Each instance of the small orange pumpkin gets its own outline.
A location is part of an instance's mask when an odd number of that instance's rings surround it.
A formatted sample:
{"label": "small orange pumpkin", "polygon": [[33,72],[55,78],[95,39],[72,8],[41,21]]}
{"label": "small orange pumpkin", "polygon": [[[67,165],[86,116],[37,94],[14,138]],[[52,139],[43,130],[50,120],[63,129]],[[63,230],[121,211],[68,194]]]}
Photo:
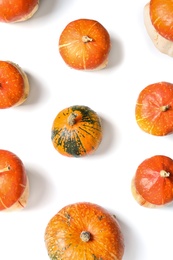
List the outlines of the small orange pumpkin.
{"label": "small orange pumpkin", "polygon": [[168,82],[157,82],[159,83],[154,83],[149,85],[142,90],[139,95],[136,104],[135,112],[136,120],[137,123],[142,130],[150,134],[158,136],[163,136],[168,134],[173,133],[173,84]]}
{"label": "small orange pumpkin", "polygon": [[13,153],[7,150],[0,149],[0,211],[10,211],[19,209],[23,209],[26,205],[28,200],[29,192],[29,182],[24,165],[20,158]]}
{"label": "small orange pumpkin", "polygon": [[135,175],[132,181],[132,193],[135,199],[141,206],[150,207],[162,206],[169,203],[173,201],[173,160],[167,156],[159,155],[155,155],[143,161],[138,167]]}
{"label": "small orange pumpkin", "polygon": [[111,47],[111,43],[110,36],[107,30],[98,21],[90,19],[79,19],[69,23],[64,29],[61,34],[59,40],[59,51],[61,56],[67,65],[74,69],[83,70],[89,70],[102,69],[106,67],[108,62],[108,57]]}
{"label": "small orange pumpkin", "polygon": [[171,0],[150,0],[144,7],[144,23],[149,36],[151,39],[156,48],[161,52],[172,57],[173,57],[173,29],[172,31],[173,23],[173,1]]}
{"label": "small orange pumpkin", "polygon": [[99,116],[93,110],[86,106],[81,106],[77,105],[66,108],[59,112],[54,120],[52,128],[52,136],[51,136],[53,144],[56,150],[61,154],[65,156],[74,157],[79,157],[91,154],[97,149],[102,139],[102,131],[101,120]]}
{"label": "small orange pumpkin", "polygon": [[1,0],[0,3],[0,22],[11,23],[25,21],[29,19],[35,14],[38,9],[39,5],[39,0],[9,0]]}
{"label": "small orange pumpkin", "polygon": [[160,35],[169,40],[173,41],[173,33],[172,29],[173,25],[173,1],[171,0],[151,0],[150,3],[150,14],[151,20],[153,25]]}
{"label": "small orange pumpkin", "polygon": [[19,65],[13,62],[9,61],[4,61],[0,60],[0,109],[3,109],[21,105],[23,103],[24,103],[28,96],[29,95],[30,85],[27,74],[24,71]]}
{"label": "small orange pumpkin", "polygon": [[73,260],[80,260],[84,259],[91,260],[121,260],[123,256],[124,252],[124,241],[120,226],[116,218],[112,215],[106,210],[100,206],[92,203],[84,202],[81,202],[69,205],[68,205],[61,209],[49,222],[46,228],[45,233],[45,243],[50,259],[55,260],[64,260],[68,259]]}

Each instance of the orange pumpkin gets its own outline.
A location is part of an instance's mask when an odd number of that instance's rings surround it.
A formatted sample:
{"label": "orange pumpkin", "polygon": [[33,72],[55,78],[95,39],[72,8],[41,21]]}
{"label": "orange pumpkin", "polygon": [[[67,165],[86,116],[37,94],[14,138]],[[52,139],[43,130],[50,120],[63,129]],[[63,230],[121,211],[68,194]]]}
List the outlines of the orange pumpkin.
{"label": "orange pumpkin", "polygon": [[79,19],[69,23],[64,29],[61,34],[59,40],[59,51],[61,56],[67,65],[74,69],[83,70],[87,70],[100,69],[104,68],[107,64],[108,60],[108,55],[110,51],[111,45],[110,37],[108,31],[97,21],[89,19]]}
{"label": "orange pumpkin", "polygon": [[153,84],[149,85],[142,90],[139,95],[136,104],[135,112],[136,118],[137,123],[141,129],[150,134],[158,136],[163,136],[173,132],[173,85],[172,83],[164,82],[160,82]]}
{"label": "orange pumpkin", "polygon": [[159,155],[155,155],[143,161],[138,167],[135,175],[132,181],[132,193],[136,201],[141,205],[147,207],[153,207],[160,206],[164,205],[173,201],[173,160],[167,156]]}
{"label": "orange pumpkin", "polygon": [[0,3],[0,22],[11,23],[25,21],[29,19],[35,14],[38,9],[39,5],[39,0],[9,0],[1,0]]}
{"label": "orange pumpkin", "polygon": [[27,98],[29,94],[30,86],[27,74],[24,71],[19,65],[14,63],[15,62],[8,61],[4,61],[0,60],[0,109],[3,109],[21,105]]}
{"label": "orange pumpkin", "polygon": [[148,34],[153,43],[158,50],[163,53],[170,56],[171,57],[173,57],[173,29],[172,31],[173,23],[173,1],[171,0],[152,0],[144,6],[144,23]]}
{"label": "orange pumpkin", "polygon": [[59,153],[65,156],[74,157],[79,157],[91,154],[97,149],[102,139],[102,131],[101,120],[99,116],[93,110],[86,106],[81,106],[77,105],[66,108],[59,112],[54,120],[52,128],[52,141],[55,148]]}
{"label": "orange pumpkin", "polygon": [[98,205],[86,202],[81,202],[69,205],[68,205],[61,209],[49,222],[46,228],[45,233],[45,243],[50,259],[55,260],[64,260],[68,259],[73,260],[80,260],[84,259],[91,260],[121,260],[123,256],[124,252],[124,242],[122,233],[117,219],[106,210]]}
{"label": "orange pumpkin", "polygon": [[12,210],[21,209],[25,207],[27,203],[29,194],[29,182],[24,165],[20,158],[13,153],[9,151],[0,149],[0,211]]}
{"label": "orange pumpkin", "polygon": [[173,1],[171,0],[151,0],[150,3],[149,7],[150,9],[150,16],[152,24],[158,33],[165,38],[171,41],[173,41],[173,29],[172,31],[173,25]]}

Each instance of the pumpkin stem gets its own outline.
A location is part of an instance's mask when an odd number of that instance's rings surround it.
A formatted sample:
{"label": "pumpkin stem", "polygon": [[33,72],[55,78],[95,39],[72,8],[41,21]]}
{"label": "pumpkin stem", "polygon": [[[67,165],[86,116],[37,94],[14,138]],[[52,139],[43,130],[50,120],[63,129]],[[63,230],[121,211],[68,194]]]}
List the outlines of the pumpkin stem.
{"label": "pumpkin stem", "polygon": [[94,41],[93,40],[93,39],[86,35],[84,36],[82,36],[82,41],[85,43]]}
{"label": "pumpkin stem", "polygon": [[170,173],[164,170],[161,170],[160,172],[160,176],[163,177],[169,177],[170,175]]}
{"label": "pumpkin stem", "polygon": [[5,172],[10,170],[10,166],[8,165],[7,167],[0,169],[0,173]]}
{"label": "pumpkin stem", "polygon": [[165,106],[161,106],[160,108],[162,112],[165,112],[170,109],[170,105],[163,105]]}
{"label": "pumpkin stem", "polygon": [[76,123],[76,120],[75,120],[77,116],[77,114],[73,113],[71,113],[68,118],[68,123],[71,127],[72,126]]}
{"label": "pumpkin stem", "polygon": [[82,231],[80,235],[81,240],[84,242],[88,242],[90,240],[91,236],[90,232],[88,231]]}

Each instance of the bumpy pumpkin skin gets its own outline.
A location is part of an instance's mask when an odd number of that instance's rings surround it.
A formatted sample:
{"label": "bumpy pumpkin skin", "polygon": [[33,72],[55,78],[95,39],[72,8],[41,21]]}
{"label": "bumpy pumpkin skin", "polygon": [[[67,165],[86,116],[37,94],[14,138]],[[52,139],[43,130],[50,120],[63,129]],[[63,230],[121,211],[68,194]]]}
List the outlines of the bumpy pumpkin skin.
{"label": "bumpy pumpkin skin", "polygon": [[[95,204],[90,203],[86,202],[77,203],[66,206],[59,211],[49,222],[46,228],[45,233],[45,243],[50,259],[55,260],[64,260],[68,259],[73,260],[81,260],[85,259],[90,260],[121,260],[123,256],[124,252],[124,241],[122,233],[119,224],[114,216],[113,216],[103,208]],[[82,235],[87,233],[90,234],[90,237]]]}
{"label": "bumpy pumpkin skin", "polygon": [[159,207],[167,204],[173,202],[173,160],[167,156],[159,155],[155,155],[145,160],[139,165],[137,169],[134,177],[132,180],[132,184],[131,186],[133,195],[136,200],[141,206],[153,208],[154,207]]}
{"label": "bumpy pumpkin skin", "polygon": [[65,156],[72,157],[79,157],[91,154],[96,151],[101,142],[102,138],[102,131],[101,120],[99,116],[93,110],[86,106],[81,106],[75,105],[77,106],[73,106],[66,108],[59,112],[55,119],[53,123],[52,130],[52,134],[51,136],[53,144],[56,150],[61,154]]}
{"label": "bumpy pumpkin skin", "polygon": [[158,136],[164,136],[173,132],[173,84],[168,82],[159,82],[157,83],[151,84],[144,88],[140,93],[137,100],[135,110],[136,121],[140,128],[144,131],[150,134]]}

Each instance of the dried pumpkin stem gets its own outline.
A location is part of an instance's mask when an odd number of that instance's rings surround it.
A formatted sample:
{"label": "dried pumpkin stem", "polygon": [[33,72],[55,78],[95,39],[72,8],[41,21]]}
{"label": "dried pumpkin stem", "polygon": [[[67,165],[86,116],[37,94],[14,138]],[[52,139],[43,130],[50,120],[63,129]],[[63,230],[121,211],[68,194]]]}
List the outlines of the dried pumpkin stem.
{"label": "dried pumpkin stem", "polygon": [[165,106],[161,106],[160,109],[162,112],[165,112],[170,109],[170,105],[163,105]]}
{"label": "dried pumpkin stem", "polygon": [[84,36],[82,36],[82,41],[85,43],[94,41],[93,40],[93,39],[86,35]]}
{"label": "dried pumpkin stem", "polygon": [[164,170],[161,170],[160,172],[160,176],[163,177],[169,177],[170,175],[170,173]]}
{"label": "dried pumpkin stem", "polygon": [[76,123],[76,120],[75,120],[77,116],[77,114],[73,113],[71,113],[68,118],[68,120],[67,120],[69,125],[72,126]]}
{"label": "dried pumpkin stem", "polygon": [[88,231],[82,231],[80,235],[81,240],[84,242],[88,242],[90,240],[91,236],[90,232]]}
{"label": "dried pumpkin stem", "polygon": [[0,173],[5,172],[10,170],[10,166],[8,165],[7,167],[0,169]]}

